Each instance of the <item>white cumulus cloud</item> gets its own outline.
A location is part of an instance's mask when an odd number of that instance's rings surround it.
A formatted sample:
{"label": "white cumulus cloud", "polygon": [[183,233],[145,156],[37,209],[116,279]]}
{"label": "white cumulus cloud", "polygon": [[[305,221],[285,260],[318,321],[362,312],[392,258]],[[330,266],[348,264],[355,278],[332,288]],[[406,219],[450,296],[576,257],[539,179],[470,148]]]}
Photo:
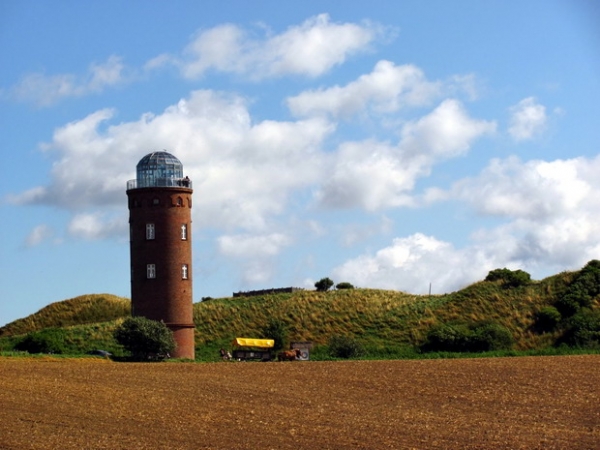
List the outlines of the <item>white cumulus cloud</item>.
{"label": "white cumulus cloud", "polygon": [[395,238],[390,246],[381,249],[372,254],[364,254],[350,260],[334,269],[333,274],[335,279],[348,281],[355,285],[375,288],[399,290],[419,294],[427,293],[431,282],[433,293],[451,292],[485,276],[485,268],[490,265],[483,254],[472,249],[466,250],[458,250],[451,244],[420,233],[403,238]]}
{"label": "white cumulus cloud", "polygon": [[566,267],[577,267],[598,256],[600,248],[600,225],[596,219],[600,213],[600,182],[596,175],[600,167],[600,157],[549,161],[534,160],[525,162],[513,157],[506,160],[494,160],[476,177],[457,182],[452,189],[449,196],[463,201],[472,208],[475,214],[494,217],[503,220],[502,224],[490,229],[480,229],[473,237],[476,244],[505,263],[529,267],[538,267],[550,270],[562,270]]}
{"label": "white cumulus cloud", "polygon": [[225,235],[218,238],[217,241],[218,250],[221,255],[233,260],[235,264],[240,265],[241,275],[241,280],[243,285],[251,285],[266,282],[272,275],[275,270],[275,260],[282,250],[292,244],[292,238],[287,234],[276,232],[267,234],[251,234]]}
{"label": "white cumulus cloud", "polygon": [[496,122],[472,119],[459,101],[452,99],[446,99],[436,109],[426,116],[416,121],[406,124],[402,130],[402,140],[400,145],[404,154],[409,158],[443,159],[458,156],[466,153],[475,139],[481,136],[494,133],[496,129]]}
{"label": "white cumulus cloud", "polygon": [[[136,121],[103,126],[113,118],[115,111],[108,109],[97,111],[80,120],[72,122],[56,130],[52,141],[44,146],[44,150],[56,158],[48,185],[34,187],[27,191],[9,196],[9,200],[17,204],[41,204],[55,206],[78,212],[100,207],[121,208],[126,205],[125,190],[126,180],[135,178],[135,166],[144,155],[155,150],[167,149],[180,159],[195,188],[194,211],[203,211],[195,216],[195,224],[235,228],[258,229],[265,226],[268,217],[282,212],[292,192],[310,187],[320,179],[324,170],[323,157],[320,147],[323,140],[332,130],[332,125],[320,119],[311,119],[294,122],[263,121],[253,124],[244,99],[238,96],[209,91],[196,91],[158,115],[144,114]],[[75,227],[76,234],[84,236],[95,236],[95,231],[83,232],[85,228]]]}
{"label": "white cumulus cloud", "polygon": [[496,127],[495,123],[471,118],[457,100],[445,100],[429,114],[417,120],[406,123],[401,130],[401,139],[396,146],[371,140],[360,142],[349,142],[341,145],[335,157],[335,162],[330,175],[316,195],[318,202],[324,207],[343,208],[359,207],[371,211],[389,207],[410,206],[414,204],[412,191],[418,178],[429,174],[432,166],[441,160],[465,154],[476,139],[487,134],[492,134]]}
{"label": "white cumulus cloud", "polygon": [[592,168],[600,171],[600,158],[591,160],[584,158],[551,161],[535,160],[524,162],[514,156],[505,160],[493,159],[485,169],[476,177],[463,180],[456,183],[453,189],[453,195],[471,204],[479,214],[525,219],[540,222],[548,219],[563,218],[598,204],[596,200],[600,194],[600,182],[596,181]]}
{"label": "white cumulus cloud", "polygon": [[217,241],[220,254],[239,258],[272,257],[277,255],[282,249],[291,243],[290,237],[282,233],[272,233],[264,235],[252,235],[248,234],[240,235],[227,235],[219,237]]}
{"label": "white cumulus cloud", "polygon": [[440,94],[441,88],[441,83],[427,81],[422,70],[413,65],[396,66],[392,61],[379,61],[373,71],[342,87],[338,86],[303,92],[297,96],[288,99],[287,104],[293,114],[297,116],[308,116],[328,113],[335,117],[342,117],[362,112],[369,107],[376,111],[383,112],[391,112],[407,106],[420,106],[428,104],[431,100]]}
{"label": "white cumulus cloud", "polygon": [[476,98],[478,89],[474,75],[456,75],[445,81],[438,80],[432,81],[427,79],[422,69],[412,64],[396,65],[392,61],[382,60],[377,62],[372,72],[361,76],[345,85],[308,90],[286,100],[289,109],[295,116],[302,117],[326,114],[336,118],[347,118],[356,114],[363,115],[367,113],[377,115],[390,114],[411,108],[427,106],[444,95],[464,93],[470,99]]}
{"label": "white cumulus cloud", "polygon": [[521,141],[531,139],[543,132],[546,128],[547,118],[545,106],[539,104],[534,97],[529,97],[522,100],[517,104],[511,107],[509,111],[511,115],[508,131],[511,137],[517,141]]}
{"label": "white cumulus cloud", "polygon": [[104,238],[111,235],[123,235],[127,229],[127,222],[125,213],[115,217],[109,218],[104,214],[97,212],[93,213],[84,213],[76,214],[71,220],[68,226],[68,231],[71,236],[82,239],[93,240]]}
{"label": "white cumulus cloud", "polygon": [[74,97],[80,97],[101,92],[106,88],[120,84],[127,80],[124,73],[125,67],[120,57],[112,55],[104,63],[92,63],[86,75],[66,74],[48,75],[41,73],[34,73],[24,76],[19,83],[11,88],[10,93],[18,100],[32,103],[40,107],[47,107],[65,98]]}
{"label": "white cumulus cloud", "polygon": [[453,244],[420,233],[393,239],[391,244],[374,252],[361,254],[336,267],[333,273],[336,279],[345,280],[357,285],[402,290],[415,293],[426,293],[431,281],[434,293],[449,292],[484,278],[491,269],[505,267],[545,274],[580,267],[600,254],[600,224],[597,219],[600,214],[600,182],[596,174],[600,171],[600,156],[591,159],[581,157],[568,160],[543,161],[539,160],[523,162],[513,157],[506,160],[493,160],[478,176],[457,182],[449,192],[440,197],[462,201],[471,208],[475,216],[493,216],[501,220],[494,225],[480,228],[472,234],[464,248],[456,248]]}
{"label": "white cumulus cloud", "polygon": [[413,202],[411,192],[420,169],[418,165],[410,164],[404,165],[397,148],[386,144],[373,141],[352,142],[341,145],[336,155],[335,163],[332,171],[316,195],[317,202],[322,206],[328,208],[363,208],[370,211],[374,211],[386,207],[410,206]]}
{"label": "white cumulus cloud", "polygon": [[379,25],[366,22],[361,24],[332,22],[328,14],[321,14],[307,20],[299,25],[292,26],[280,34],[269,34],[261,38],[233,24],[226,24],[205,30],[201,30],[185,49],[181,57],[170,55],[160,55],[147,63],[147,68],[156,68],[166,64],[176,64],[185,78],[194,79],[201,77],[209,70],[241,74],[257,79],[277,77],[288,75],[299,75],[315,77],[327,72],[333,67],[342,63],[351,55],[367,50],[372,43],[390,32]]}

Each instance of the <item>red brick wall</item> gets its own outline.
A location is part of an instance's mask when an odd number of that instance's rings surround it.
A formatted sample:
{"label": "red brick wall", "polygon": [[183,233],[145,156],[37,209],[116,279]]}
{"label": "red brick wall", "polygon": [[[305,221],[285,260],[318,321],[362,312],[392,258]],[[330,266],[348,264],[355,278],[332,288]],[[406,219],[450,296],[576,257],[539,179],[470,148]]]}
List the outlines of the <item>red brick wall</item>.
{"label": "red brick wall", "polygon": [[[130,236],[132,315],[143,316],[153,320],[162,320],[173,331],[178,347],[173,357],[194,358],[193,300],[192,291],[192,228],[191,224],[192,188],[141,188],[127,191],[130,214]],[[150,223],[154,224],[154,239],[150,240],[146,239],[146,225]],[[156,277],[152,279],[147,278],[147,264],[154,264]],[[187,224],[187,240],[181,240],[181,224]],[[182,264],[188,265],[187,279],[182,279]]]}

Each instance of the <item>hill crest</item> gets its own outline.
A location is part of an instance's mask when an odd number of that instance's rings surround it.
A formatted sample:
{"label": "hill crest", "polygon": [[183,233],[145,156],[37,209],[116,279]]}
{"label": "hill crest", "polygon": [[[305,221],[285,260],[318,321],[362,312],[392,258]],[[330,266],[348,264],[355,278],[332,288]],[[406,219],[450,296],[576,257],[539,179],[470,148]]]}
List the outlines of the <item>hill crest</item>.
{"label": "hill crest", "polygon": [[48,328],[61,327],[111,321],[128,315],[131,309],[129,299],[110,294],[86,294],[69,299],[52,303],[24,318],[18,319],[0,328],[0,336],[6,336],[19,335]]}
{"label": "hill crest", "polygon": [[[514,348],[521,350],[546,348],[556,344],[572,324],[567,314],[551,329],[540,330],[538,326],[539,313],[546,308],[556,309],[562,300],[584,300],[581,311],[590,311],[590,320],[600,320],[600,261],[591,261],[579,272],[565,272],[537,281],[526,280],[518,283],[513,280],[489,277],[455,292],[439,295],[415,295],[397,291],[370,289],[342,289],[324,292],[303,290],[298,292],[268,294],[250,297],[212,299],[194,304],[195,340],[198,348],[228,345],[235,336],[261,337],[269,322],[276,321],[284,327],[289,341],[311,341],[318,345],[327,343],[332,336],[347,336],[355,338],[374,348],[385,348],[389,345],[416,347],[422,345],[433,327],[449,324],[467,325],[493,323],[509,331],[514,339]],[[108,294],[92,294],[54,303],[31,315],[0,328],[0,337],[16,336],[50,327],[70,327],[74,333],[92,325],[109,333],[116,327],[120,320],[130,314],[130,300]],[[522,273],[499,268],[494,275],[509,276]],[[575,287],[578,297],[569,298],[570,293]],[[586,290],[590,295],[580,297],[580,289]]]}

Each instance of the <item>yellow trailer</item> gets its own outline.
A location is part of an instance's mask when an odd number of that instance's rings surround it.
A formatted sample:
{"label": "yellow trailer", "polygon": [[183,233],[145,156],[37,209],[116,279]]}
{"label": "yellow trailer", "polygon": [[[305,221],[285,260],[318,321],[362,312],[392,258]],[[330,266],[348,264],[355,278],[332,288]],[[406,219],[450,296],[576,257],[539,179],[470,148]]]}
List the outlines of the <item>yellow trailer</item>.
{"label": "yellow trailer", "polygon": [[273,358],[272,349],[274,346],[274,339],[242,338],[235,338],[232,343],[234,348],[232,353],[235,360],[241,361],[252,360],[269,361]]}

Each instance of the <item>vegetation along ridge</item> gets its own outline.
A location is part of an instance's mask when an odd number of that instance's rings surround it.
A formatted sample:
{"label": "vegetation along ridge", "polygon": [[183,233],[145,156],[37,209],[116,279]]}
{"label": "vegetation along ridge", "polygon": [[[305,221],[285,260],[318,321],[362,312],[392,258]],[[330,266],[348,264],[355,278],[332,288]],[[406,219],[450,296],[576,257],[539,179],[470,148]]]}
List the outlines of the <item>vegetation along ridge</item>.
{"label": "vegetation along ridge", "polygon": [[[416,295],[395,291],[353,288],[349,283],[339,283],[337,289],[330,290],[328,285],[314,291],[305,290],[245,297],[210,299],[194,304],[196,355],[199,360],[217,360],[219,348],[228,347],[235,336],[275,338],[279,348],[287,347],[291,341],[310,341],[315,345],[310,359],[338,357],[392,358],[444,352],[444,355],[498,351],[540,351],[559,348],[577,348],[592,351],[600,348],[600,261],[592,260],[579,271],[562,273],[537,281],[531,280],[529,274],[521,270],[498,269],[491,271],[485,279],[458,291],[441,295]],[[27,317],[8,324],[0,329],[0,351],[11,352],[22,350],[72,354],[83,354],[101,347],[117,356],[127,353],[114,337],[114,332],[130,314],[130,303],[128,299],[108,294],[92,294],[54,303]]]}

